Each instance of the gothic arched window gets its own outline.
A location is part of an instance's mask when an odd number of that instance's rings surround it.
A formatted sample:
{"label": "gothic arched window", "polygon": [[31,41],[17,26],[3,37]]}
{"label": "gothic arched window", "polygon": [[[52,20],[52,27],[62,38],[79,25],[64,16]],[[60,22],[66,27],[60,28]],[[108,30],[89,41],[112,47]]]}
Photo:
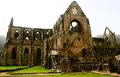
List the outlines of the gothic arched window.
{"label": "gothic arched window", "polygon": [[14,34],[14,38],[18,39],[19,33],[17,29]]}
{"label": "gothic arched window", "polygon": [[81,32],[82,31],[82,27],[81,24],[76,20],[74,20],[70,22],[69,29],[70,33],[71,31],[76,32]]}
{"label": "gothic arched window", "polygon": [[30,34],[28,30],[25,32],[25,39],[27,40],[31,39],[29,37]]}
{"label": "gothic arched window", "polygon": [[35,40],[38,40],[42,37],[40,37],[41,35],[39,34],[41,33],[37,31],[35,35]]}

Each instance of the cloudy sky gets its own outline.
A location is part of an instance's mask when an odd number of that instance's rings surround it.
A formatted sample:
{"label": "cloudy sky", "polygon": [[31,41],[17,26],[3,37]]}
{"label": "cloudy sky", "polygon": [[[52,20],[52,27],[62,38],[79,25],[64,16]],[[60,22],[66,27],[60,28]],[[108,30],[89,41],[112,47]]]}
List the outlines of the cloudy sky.
{"label": "cloudy sky", "polygon": [[[19,26],[41,28],[52,28],[55,23],[61,14],[63,14],[66,10],[73,0],[0,0],[0,35],[5,35],[5,37],[8,29],[8,26],[10,22],[11,17],[15,18],[14,19],[14,24],[15,26]],[[76,0],[76,1],[80,6],[86,15],[89,19],[91,27],[92,32],[92,36],[95,36],[99,34],[103,34],[104,32],[105,27],[108,26],[111,30],[117,34],[120,34],[120,30],[119,25],[120,27],[120,0]]]}

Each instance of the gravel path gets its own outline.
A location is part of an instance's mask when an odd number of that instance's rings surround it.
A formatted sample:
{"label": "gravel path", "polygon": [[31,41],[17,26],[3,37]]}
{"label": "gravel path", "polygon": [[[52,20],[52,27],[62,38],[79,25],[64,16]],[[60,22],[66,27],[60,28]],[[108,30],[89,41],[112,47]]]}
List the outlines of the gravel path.
{"label": "gravel path", "polygon": [[9,74],[7,74],[7,72],[0,72],[0,77],[7,76],[12,76]]}
{"label": "gravel path", "polygon": [[[46,75],[60,75],[62,73],[41,73],[29,74],[16,74],[12,75],[7,73],[9,72],[1,72],[0,75],[0,77],[9,76],[29,76],[33,75],[37,76]],[[113,76],[120,77],[120,74],[107,72],[108,71],[91,71],[94,73],[105,74]]]}
{"label": "gravel path", "polygon": [[9,76],[29,76],[33,75],[37,76],[41,75],[39,76],[44,75],[60,75],[62,73],[41,73],[29,74],[17,74],[11,75],[13,74],[8,74],[8,72],[1,72],[0,75],[0,77]]}
{"label": "gravel path", "polygon": [[115,73],[111,73],[107,71],[93,71],[91,72],[102,74],[107,74],[108,75],[120,77],[120,74]]}

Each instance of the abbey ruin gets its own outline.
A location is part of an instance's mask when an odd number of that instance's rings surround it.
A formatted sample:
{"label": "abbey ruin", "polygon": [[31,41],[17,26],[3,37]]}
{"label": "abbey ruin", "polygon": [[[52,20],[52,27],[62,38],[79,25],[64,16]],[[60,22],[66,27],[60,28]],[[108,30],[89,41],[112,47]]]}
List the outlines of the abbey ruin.
{"label": "abbey ruin", "polygon": [[[89,64],[96,63],[105,63],[109,61],[111,57],[112,56],[116,56],[114,55],[119,54],[119,48],[117,47],[115,33],[114,33],[107,27],[106,26],[105,31],[103,37],[100,38],[96,37],[92,37],[91,32],[91,30],[89,20],[80,7],[75,1],[73,1],[65,12],[65,13],[61,15],[55,24],[52,29],[32,28],[27,27],[15,26],[13,24],[13,18],[12,18],[8,29],[5,47],[4,56],[4,64],[7,65],[27,65],[32,66],[39,65],[44,66],[50,68],[57,68],[57,67],[61,68],[62,71],[80,71],[85,69],[89,67]],[[110,32],[107,35],[106,31]],[[91,69],[93,68],[88,68]]]}

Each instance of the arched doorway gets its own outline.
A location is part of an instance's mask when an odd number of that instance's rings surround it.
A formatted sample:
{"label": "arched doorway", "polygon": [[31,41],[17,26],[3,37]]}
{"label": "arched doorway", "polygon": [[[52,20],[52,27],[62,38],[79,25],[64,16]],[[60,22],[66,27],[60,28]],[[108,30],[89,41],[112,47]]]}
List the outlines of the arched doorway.
{"label": "arched doorway", "polygon": [[87,51],[88,50],[84,49],[82,51],[82,57],[86,57],[87,53]]}
{"label": "arched doorway", "polygon": [[12,49],[11,56],[12,61],[12,65],[16,65],[16,60],[17,54],[17,50],[14,46]]}
{"label": "arched doorway", "polygon": [[14,46],[12,49],[12,52],[11,59],[16,60],[16,56],[17,50]]}
{"label": "arched doorway", "polygon": [[24,55],[25,65],[28,65],[29,53],[29,52],[28,48],[25,48],[24,53]]}
{"label": "arched doorway", "polygon": [[40,65],[41,63],[41,49],[39,47],[36,51],[36,58],[37,62],[36,60],[36,65]]}

